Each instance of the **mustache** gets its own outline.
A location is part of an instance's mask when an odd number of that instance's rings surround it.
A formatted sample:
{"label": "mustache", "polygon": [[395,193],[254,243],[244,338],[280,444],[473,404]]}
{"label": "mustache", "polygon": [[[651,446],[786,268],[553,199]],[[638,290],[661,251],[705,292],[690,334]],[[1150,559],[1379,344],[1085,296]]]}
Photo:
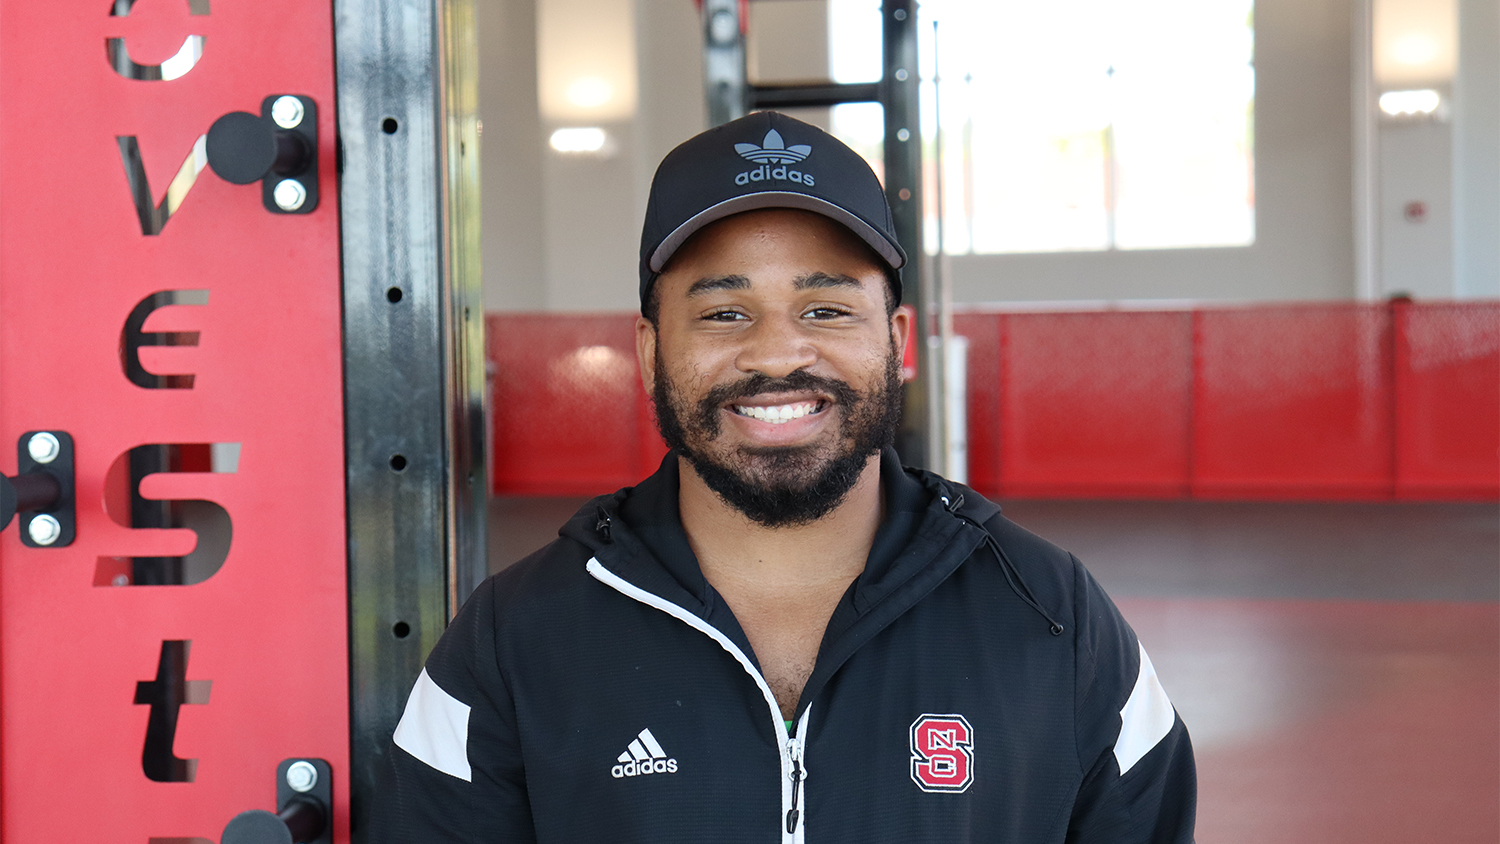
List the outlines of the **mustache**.
{"label": "mustache", "polygon": [[773,377],[758,373],[734,382],[718,385],[710,389],[698,406],[698,422],[713,434],[718,434],[718,411],[724,405],[736,399],[749,397],[766,393],[803,391],[818,392],[832,397],[834,401],[847,407],[857,404],[861,399],[861,394],[844,381],[815,375],[800,369],[781,377]]}

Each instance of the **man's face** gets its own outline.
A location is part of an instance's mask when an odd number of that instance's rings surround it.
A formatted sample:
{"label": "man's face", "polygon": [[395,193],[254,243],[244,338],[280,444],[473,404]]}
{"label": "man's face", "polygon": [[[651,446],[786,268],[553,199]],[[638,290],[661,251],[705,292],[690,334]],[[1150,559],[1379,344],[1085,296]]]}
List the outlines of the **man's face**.
{"label": "man's face", "polygon": [[643,380],[655,400],[662,436],[685,457],[710,488],[749,518],[767,526],[802,524],[818,519],[839,505],[873,455],[893,440],[900,409],[900,357],[911,321],[905,308],[887,317],[886,280],[876,258],[848,230],[820,215],[784,208],[733,215],[700,231],[681,248],[656,282],[657,325],[637,321],[637,349]]}

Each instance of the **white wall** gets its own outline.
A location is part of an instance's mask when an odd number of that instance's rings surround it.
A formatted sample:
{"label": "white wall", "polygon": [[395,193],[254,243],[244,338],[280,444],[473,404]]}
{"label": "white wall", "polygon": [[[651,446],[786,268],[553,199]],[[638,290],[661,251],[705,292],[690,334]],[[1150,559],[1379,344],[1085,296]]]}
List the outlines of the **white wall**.
{"label": "white wall", "polygon": [[[1379,130],[1379,189],[1380,274],[1382,287],[1387,294],[1406,293],[1418,298],[1451,298],[1453,294],[1453,267],[1452,134],[1450,124],[1437,120],[1384,121]],[[1419,220],[1408,219],[1404,209],[1412,201],[1424,204],[1427,215]]]}
{"label": "white wall", "polygon": [[[578,113],[547,120],[538,108],[538,0],[482,0],[479,4],[480,50],[480,114],[485,126],[481,152],[485,243],[485,300],[487,309],[571,311],[625,310],[637,307],[637,258],[640,223],[655,163],[678,143],[706,127],[701,80],[701,49],[696,10],[690,0],[637,0],[631,3],[637,64],[634,116],[591,122]],[[612,138],[609,156],[559,155],[547,146],[551,131],[563,125],[601,125]],[[564,14],[579,14],[574,1]]]}
{"label": "white wall", "polygon": [[1500,3],[1495,0],[1459,0],[1459,41],[1458,74],[1454,86],[1454,293],[1461,297],[1500,297]]}
{"label": "white wall", "polygon": [[537,100],[536,21],[534,0],[480,0],[476,5],[479,58],[479,115],[484,127],[480,137],[484,304],[487,310],[541,310],[546,308],[544,228],[541,210],[544,193],[542,174],[543,138]]}

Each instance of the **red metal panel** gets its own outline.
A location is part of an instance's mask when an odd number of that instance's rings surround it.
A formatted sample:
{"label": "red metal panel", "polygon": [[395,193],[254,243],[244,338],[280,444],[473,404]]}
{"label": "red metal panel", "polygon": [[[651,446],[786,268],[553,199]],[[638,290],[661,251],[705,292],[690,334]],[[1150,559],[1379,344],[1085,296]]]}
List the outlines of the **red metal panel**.
{"label": "red metal panel", "polygon": [[494,396],[494,491],[504,495],[589,495],[605,493],[636,482],[654,470],[665,449],[655,431],[648,402],[640,382],[634,346],[634,315],[491,314],[487,318],[489,358],[495,363]]}
{"label": "red metal panel", "polygon": [[1187,438],[1190,401],[1190,316],[1186,313],[1113,312],[1109,313],[1013,314],[1004,315],[1001,487],[1006,496],[1116,496],[1177,497],[1184,493],[1188,470]]}
{"label": "red metal panel", "polygon": [[1486,302],[1436,304],[1399,302],[1394,305],[1397,334],[1396,427],[1397,437],[1396,492],[1402,498],[1500,498],[1500,303]]}
{"label": "red metal panel", "polygon": [[1199,497],[1302,498],[1379,498],[1391,495],[1393,450],[1390,323],[1387,305],[1334,304],[1201,311],[1197,316],[1196,346],[1197,364],[1194,412],[1194,495]]}
{"label": "red metal panel", "polygon": [[965,313],[954,316],[954,332],[969,339],[967,363],[968,471],[968,485],[986,495],[999,495],[1001,481],[999,426],[1000,400],[1000,317],[992,313]]}
{"label": "red metal panel", "polygon": [[[11,527],[0,539],[0,742],[4,841],[147,841],[154,838],[218,839],[228,819],[245,808],[274,809],[274,767],[287,756],[322,757],[334,766],[336,836],[347,838],[348,704],[340,307],[331,4],[288,0],[210,4],[147,0],[122,17],[98,0],[0,5],[0,257],[0,469],[13,474],[17,437],[31,428],[71,431],[77,443],[78,540],[67,549],[25,549]],[[320,206],[310,215],[274,216],[262,208],[259,186],[232,186],[203,169],[159,235],[142,235],[116,137],[135,136],[156,204],[214,118],[233,110],[258,112],[263,96],[287,91],[310,96],[319,104]],[[134,530],[111,519],[104,505],[106,472],[130,448],[155,443],[239,443],[236,472],[151,474],[139,487],[146,498],[209,499],[227,511],[234,526],[226,560],[211,578],[192,586],[94,586],[100,558],[184,554],[195,542],[188,530]],[[144,775],[142,755],[151,706],[134,704],[139,682],[155,679],[164,641],[191,641],[185,679],[212,683],[189,690],[171,748],[176,757],[198,760],[193,781],[157,782]],[[162,290],[207,290],[207,304],[167,308],[150,317],[147,331],[201,331],[198,345],[147,349],[141,361],[151,372],[196,374],[191,389],[144,389],[126,380],[121,363],[121,328],[137,302]],[[106,62],[105,39],[124,36],[132,60],[151,65],[174,55],[189,34],[205,36],[203,58],[181,78],[157,82],[124,78]],[[184,469],[204,468],[191,448]]]}

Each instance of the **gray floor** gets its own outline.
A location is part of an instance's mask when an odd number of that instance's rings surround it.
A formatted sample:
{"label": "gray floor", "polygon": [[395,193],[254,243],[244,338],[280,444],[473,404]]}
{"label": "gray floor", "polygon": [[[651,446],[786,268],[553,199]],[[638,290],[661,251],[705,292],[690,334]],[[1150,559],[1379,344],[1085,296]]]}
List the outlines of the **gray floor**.
{"label": "gray floor", "polygon": [[[1464,503],[1330,503],[1080,501],[1004,501],[1003,511],[1018,523],[1076,554],[1115,597],[1397,600],[1500,601],[1500,505]],[[586,498],[501,498],[490,502],[490,569],[499,570],[552,540],[560,526]]]}

